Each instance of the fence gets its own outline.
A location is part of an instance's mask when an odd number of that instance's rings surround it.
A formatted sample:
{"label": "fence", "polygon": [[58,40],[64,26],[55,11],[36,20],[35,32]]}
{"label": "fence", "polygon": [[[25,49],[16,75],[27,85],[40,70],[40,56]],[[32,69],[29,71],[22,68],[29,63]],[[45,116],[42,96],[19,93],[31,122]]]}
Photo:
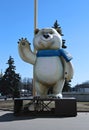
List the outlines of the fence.
{"label": "fence", "polygon": [[89,100],[89,92],[87,93],[75,92],[63,92],[63,97],[72,97],[76,98],[77,101],[88,102]]}

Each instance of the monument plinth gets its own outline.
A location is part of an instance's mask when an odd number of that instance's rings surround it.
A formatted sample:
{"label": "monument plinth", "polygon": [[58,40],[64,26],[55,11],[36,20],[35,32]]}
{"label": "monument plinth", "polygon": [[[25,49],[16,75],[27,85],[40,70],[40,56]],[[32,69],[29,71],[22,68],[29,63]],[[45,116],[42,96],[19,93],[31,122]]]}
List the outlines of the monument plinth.
{"label": "monument plinth", "polygon": [[[72,117],[77,115],[77,111],[76,100],[75,98],[62,98],[62,99],[54,97],[53,99],[53,97],[45,98],[39,97],[35,96],[37,97],[21,98],[16,98],[14,101],[14,115],[20,115],[25,114],[31,116],[38,116],[42,117],[40,116],[53,117],[51,116],[56,117]],[[29,103],[25,105],[24,106],[23,101],[29,101]]]}

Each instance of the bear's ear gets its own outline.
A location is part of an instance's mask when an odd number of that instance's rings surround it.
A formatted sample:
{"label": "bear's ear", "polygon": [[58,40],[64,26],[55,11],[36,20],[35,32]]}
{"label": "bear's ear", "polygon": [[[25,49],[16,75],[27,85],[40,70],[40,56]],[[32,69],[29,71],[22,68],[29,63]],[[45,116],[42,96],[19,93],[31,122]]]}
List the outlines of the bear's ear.
{"label": "bear's ear", "polygon": [[37,28],[34,30],[34,34],[36,34],[41,30]]}

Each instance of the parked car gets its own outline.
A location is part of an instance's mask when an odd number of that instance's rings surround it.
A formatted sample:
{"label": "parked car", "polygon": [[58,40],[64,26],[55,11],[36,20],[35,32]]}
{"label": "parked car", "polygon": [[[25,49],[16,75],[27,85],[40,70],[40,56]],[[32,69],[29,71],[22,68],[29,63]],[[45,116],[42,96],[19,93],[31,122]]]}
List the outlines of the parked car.
{"label": "parked car", "polygon": [[2,99],[6,100],[7,98],[7,96],[4,96],[0,95],[0,99]]}

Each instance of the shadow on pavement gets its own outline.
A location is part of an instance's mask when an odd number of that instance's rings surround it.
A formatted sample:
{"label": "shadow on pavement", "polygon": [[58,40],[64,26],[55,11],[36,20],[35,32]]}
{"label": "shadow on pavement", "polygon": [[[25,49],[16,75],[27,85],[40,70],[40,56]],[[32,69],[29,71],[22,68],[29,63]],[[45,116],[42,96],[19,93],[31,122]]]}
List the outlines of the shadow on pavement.
{"label": "shadow on pavement", "polygon": [[[30,114],[29,116],[29,113],[22,114],[18,115],[14,115],[14,113],[10,111],[5,111],[7,112],[3,113],[2,114],[0,117],[0,122],[8,122],[22,120],[30,120],[40,118],[57,118],[55,119],[60,118],[70,118],[70,116],[60,116],[48,115],[50,114],[46,115],[48,114],[44,115],[46,114],[42,115],[32,115]],[[2,112],[3,112],[3,111],[2,110]]]}
{"label": "shadow on pavement", "polygon": [[19,120],[26,120],[35,119],[37,117],[24,116],[26,115],[22,116],[24,115],[20,116],[14,116],[14,115],[11,111],[10,113],[6,113],[0,116],[0,122],[9,122]]}

